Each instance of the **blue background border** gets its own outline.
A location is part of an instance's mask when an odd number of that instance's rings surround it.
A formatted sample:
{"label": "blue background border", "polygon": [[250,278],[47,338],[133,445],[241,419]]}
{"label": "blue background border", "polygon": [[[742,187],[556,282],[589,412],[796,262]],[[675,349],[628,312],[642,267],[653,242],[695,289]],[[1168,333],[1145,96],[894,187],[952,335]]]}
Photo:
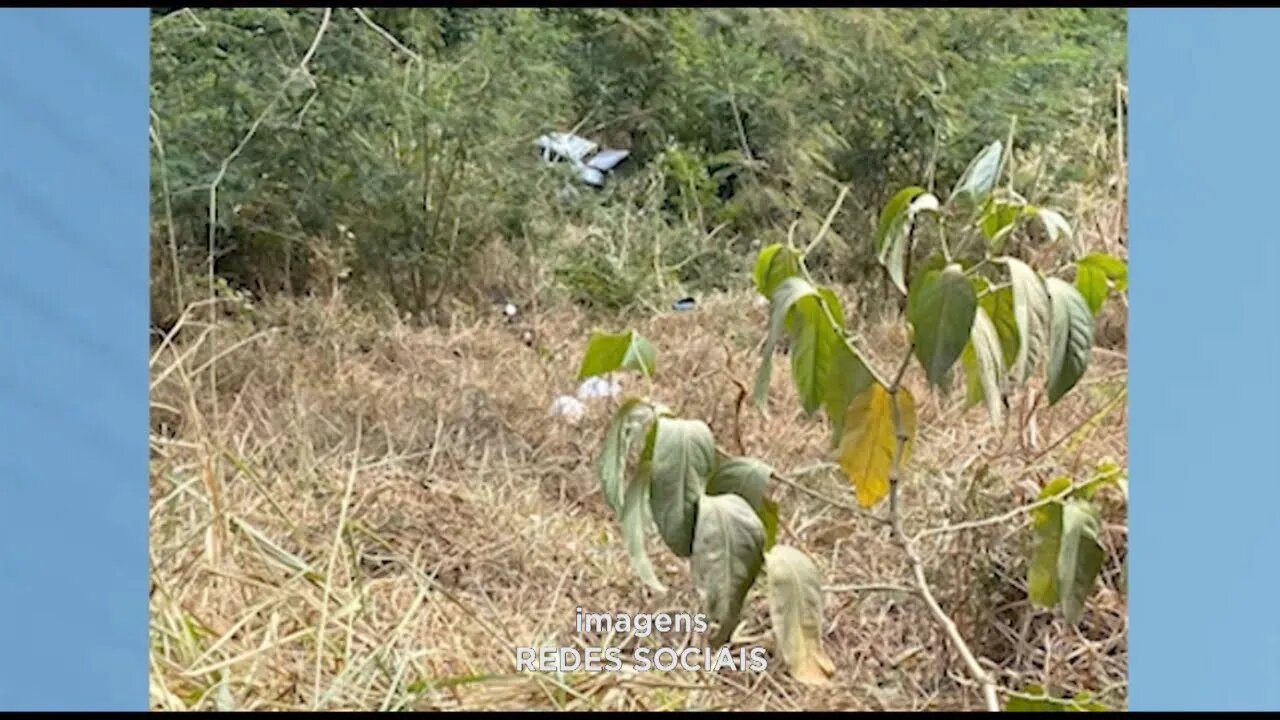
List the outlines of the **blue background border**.
{"label": "blue background border", "polygon": [[1278,469],[1280,388],[1280,241],[1275,220],[1280,159],[1280,86],[1274,77],[1280,63],[1280,10],[1200,9],[1172,10],[1130,10],[1130,223],[1131,248],[1130,381],[1130,710],[1280,710],[1280,523],[1280,473]]}
{"label": "blue background border", "polygon": [[145,9],[0,9],[0,710],[145,710],[148,706],[148,205],[149,11]]}
{"label": "blue background border", "polygon": [[[1276,178],[1280,162],[1280,94],[1273,77],[1280,64],[1280,10],[1132,10],[1130,14],[1131,378],[1131,710],[1280,709],[1280,632],[1276,628],[1280,479],[1277,466],[1280,342]],[[0,423],[0,709],[134,710],[147,708],[147,564],[148,10],[2,10],[0,18]]]}

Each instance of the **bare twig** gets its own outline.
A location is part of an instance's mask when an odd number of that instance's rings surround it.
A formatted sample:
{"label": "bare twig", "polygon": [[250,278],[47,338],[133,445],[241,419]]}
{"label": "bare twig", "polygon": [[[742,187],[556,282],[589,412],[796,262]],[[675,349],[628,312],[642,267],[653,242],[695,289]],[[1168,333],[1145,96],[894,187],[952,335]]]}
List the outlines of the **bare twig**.
{"label": "bare twig", "polygon": [[963,660],[969,673],[980,686],[988,711],[998,712],[1000,708],[994,681],[982,666],[960,633],[954,621],[941,607],[934,596],[925,574],[923,563],[913,544],[903,531],[901,515],[898,508],[902,458],[908,439],[897,400],[899,389],[914,350],[913,346],[908,348],[889,389],[891,413],[895,430],[895,446],[890,477],[890,519],[893,537],[908,559],[917,591],[931,614],[942,629]]}

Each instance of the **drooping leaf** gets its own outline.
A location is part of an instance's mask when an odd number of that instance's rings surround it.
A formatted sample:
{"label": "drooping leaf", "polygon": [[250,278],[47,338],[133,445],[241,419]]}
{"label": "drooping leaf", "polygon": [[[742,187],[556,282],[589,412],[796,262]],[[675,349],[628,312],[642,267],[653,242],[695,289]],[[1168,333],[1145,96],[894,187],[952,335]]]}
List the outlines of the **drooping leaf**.
{"label": "drooping leaf", "polygon": [[646,435],[646,445],[635,475],[627,485],[621,516],[622,533],[631,564],[637,575],[643,582],[659,594],[665,594],[667,589],[658,579],[648,556],[646,545],[646,538],[651,519],[649,506],[650,498],[650,477],[655,427]]}
{"label": "drooping leaf", "polygon": [[843,341],[837,333],[827,314],[828,309],[834,318],[840,309],[833,295],[828,296],[822,291],[796,299],[789,317],[791,328],[791,374],[802,407],[806,414],[812,414],[821,406],[826,398],[826,383],[833,371],[839,346],[843,345]]}
{"label": "drooping leaf", "polygon": [[771,298],[778,285],[787,278],[796,276],[800,274],[799,258],[797,251],[784,244],[778,243],[763,248],[758,255],[753,274],[756,289],[764,297]]}
{"label": "drooping leaf", "polygon": [[[894,401],[887,389],[874,381],[866,390],[854,398],[847,408],[844,423],[844,432],[838,450],[839,463],[854,487],[858,502],[864,507],[870,507],[888,495],[895,453],[897,449],[897,435],[894,418]],[[916,432],[916,418],[913,398],[905,388],[899,388],[896,397],[897,412],[906,438],[899,460],[900,467],[907,463]]]}
{"label": "drooping leaf", "polygon": [[722,460],[708,479],[706,491],[708,495],[736,494],[746,500],[757,513],[763,506],[765,487],[772,473],[772,468],[767,464],[755,458],[749,457],[735,457]]}
{"label": "drooping leaf", "polygon": [[759,513],[765,533],[765,543],[764,550],[767,552],[775,546],[779,527],[779,508],[776,502],[770,499],[765,498]]}
{"label": "drooping leaf", "polygon": [[838,342],[835,347],[830,373],[824,385],[824,408],[832,429],[831,447],[838,447],[842,435],[846,410],[853,398],[865,391],[875,381],[869,367],[842,342]]}
{"label": "drooping leaf", "polygon": [[1017,382],[1025,382],[1030,376],[1049,344],[1049,331],[1051,312],[1050,301],[1045,284],[1037,273],[1023,262],[1015,258],[1003,258],[1004,262],[1009,268],[1014,314],[1020,340],[1017,356],[1012,368],[1012,375]]}
{"label": "drooping leaf", "polygon": [[915,355],[924,368],[929,382],[938,387],[945,387],[947,373],[960,357],[969,338],[977,307],[977,297],[971,282],[966,278],[960,266],[953,263],[941,270],[924,273],[915,284],[908,298],[907,316],[914,330]]}
{"label": "drooping leaf", "polygon": [[706,481],[715,467],[715,443],[710,429],[702,421],[663,417],[656,420],[651,472],[650,503],[654,520],[665,543],[678,557],[689,557],[691,552],[698,504],[704,492]]}
{"label": "drooping leaf", "polygon": [[995,186],[999,175],[1003,153],[1003,143],[998,140],[983,148],[970,163],[958,181],[947,203],[965,195],[975,203],[981,202]]}
{"label": "drooping leaf", "polygon": [[754,389],[754,400],[757,406],[764,410],[767,402],[767,395],[771,377],[773,355],[777,342],[783,335],[787,328],[787,319],[793,305],[802,298],[817,297],[816,291],[810,283],[800,277],[791,277],[782,281],[774,291],[771,300],[771,311],[769,331],[762,349],[761,363],[758,369]]}
{"label": "drooping leaf", "polygon": [[1079,621],[1086,601],[1093,589],[1094,583],[1103,563],[1104,552],[1098,540],[1101,524],[1099,513],[1096,506],[1081,498],[1069,498],[1062,505],[1062,529],[1058,563],[1058,584],[1064,618],[1073,625]]}
{"label": "drooping leaf", "polygon": [[786,545],[776,545],[765,555],[765,572],[768,578],[770,615],[779,653],[784,661],[791,676],[798,681],[811,684],[826,684],[835,671],[834,664],[822,644],[823,604],[821,576],[810,558],[802,552]]}
{"label": "drooping leaf", "polygon": [[695,585],[702,595],[710,617],[718,624],[718,630],[712,641],[714,646],[726,642],[739,623],[742,605],[762,566],[766,536],[762,521],[747,501],[735,494],[703,496],[698,506],[696,529],[692,547],[691,568]]}
{"label": "drooping leaf", "polygon": [[1001,387],[1004,370],[1000,339],[993,323],[983,308],[978,308],[974,321],[969,345],[973,348],[974,367],[985,404],[994,426],[998,429],[1003,425],[1005,407]]}
{"label": "drooping leaf", "polygon": [[[1058,564],[1062,533],[1062,502],[1055,501],[1039,507],[1032,511],[1033,528],[1036,536],[1036,545],[1028,572],[1028,598],[1034,604],[1043,608],[1054,608],[1059,602]],[[1053,497],[1067,490],[1071,483],[1070,477],[1058,477],[1046,484],[1039,496],[1040,501]]]}
{"label": "drooping leaf", "polygon": [[656,350],[648,340],[634,331],[612,334],[593,331],[579,371],[578,379],[581,380],[622,370],[634,370],[650,376],[654,371],[656,359]]}
{"label": "drooping leaf", "polygon": [[916,215],[922,211],[936,211],[939,206],[938,199],[921,187],[911,186],[899,191],[886,205],[881,213],[875,239],[878,260],[887,270],[893,283],[902,292],[906,294],[905,273],[905,259],[909,250],[907,246],[910,227]]}
{"label": "drooping leaf", "polygon": [[1062,215],[1055,210],[1046,208],[1036,208],[1036,215],[1044,228],[1050,241],[1055,243],[1061,238],[1071,237],[1073,233],[1070,225]]}
{"label": "drooping leaf", "polygon": [[623,478],[631,445],[634,440],[654,418],[657,411],[655,407],[637,398],[629,398],[623,402],[612,419],[605,436],[598,465],[599,476],[603,496],[607,506],[617,514],[623,506]]}
{"label": "drooping leaf", "polygon": [[1050,405],[1055,403],[1074,387],[1087,369],[1091,356],[1093,341],[1093,317],[1084,299],[1074,287],[1060,279],[1051,277],[1046,280],[1045,285],[1050,301],[1048,400]]}
{"label": "drooping leaf", "polygon": [[1000,287],[980,296],[979,305],[987,314],[994,326],[1000,339],[1001,353],[1006,370],[1011,370],[1017,361],[1021,342],[1014,302],[1014,295],[1012,287]]}

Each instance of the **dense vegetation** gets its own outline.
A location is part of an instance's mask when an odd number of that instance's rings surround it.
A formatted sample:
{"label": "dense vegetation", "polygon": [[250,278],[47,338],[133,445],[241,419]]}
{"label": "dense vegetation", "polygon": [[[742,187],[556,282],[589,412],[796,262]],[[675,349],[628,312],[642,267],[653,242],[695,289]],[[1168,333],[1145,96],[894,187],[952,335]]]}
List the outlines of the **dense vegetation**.
{"label": "dense vegetation", "polygon": [[[152,82],[154,319],[162,324],[207,290],[209,265],[225,283],[255,293],[329,293],[341,282],[348,297],[428,318],[453,300],[568,298],[606,308],[669,302],[676,294],[740,285],[758,248],[784,240],[794,222],[801,237],[813,236],[843,185],[850,193],[810,266],[836,282],[875,277],[890,298],[872,248],[876,217],[892,189],[914,182],[949,188],[978,149],[994,138],[1012,138],[1012,182],[1034,200],[1076,210],[1084,188],[1105,189],[1113,169],[1117,82],[1125,63],[1124,10],[1095,9],[677,9],[283,9],[155,10]],[[532,141],[543,132],[572,129],[633,154],[601,192],[539,161]]]}

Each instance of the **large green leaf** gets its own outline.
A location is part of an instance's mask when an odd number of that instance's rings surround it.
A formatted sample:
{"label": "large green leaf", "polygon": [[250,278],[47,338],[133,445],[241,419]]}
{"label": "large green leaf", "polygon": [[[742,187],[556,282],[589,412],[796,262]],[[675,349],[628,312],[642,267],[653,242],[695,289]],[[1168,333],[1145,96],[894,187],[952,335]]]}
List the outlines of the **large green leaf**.
{"label": "large green leaf", "polygon": [[1014,314],[1020,340],[1018,352],[1012,368],[1012,375],[1017,382],[1025,382],[1031,375],[1049,343],[1050,301],[1044,282],[1037,273],[1021,260],[1009,257],[1002,259],[1009,269]]}
{"label": "large green leaf", "polygon": [[823,310],[823,301],[827,303],[834,317],[841,313],[836,296],[824,288],[820,291],[803,278],[794,277],[781,282],[773,293],[772,308],[769,312],[769,332],[760,351],[760,366],[755,375],[755,404],[763,410],[768,399],[769,385],[773,370],[773,352],[784,333],[790,333],[792,342],[791,355],[791,376],[807,413],[813,413],[822,401],[820,390],[832,363],[832,352],[838,337]]}
{"label": "large green leaf", "polygon": [[792,677],[801,682],[816,684],[826,684],[834,672],[834,664],[822,646],[823,602],[821,576],[810,558],[798,550],[786,545],[775,545],[765,556],[765,572],[768,577],[770,617],[778,651]]}
{"label": "large green leaf", "polygon": [[761,520],[748,502],[736,494],[703,496],[698,506],[696,529],[692,546],[691,569],[695,585],[702,595],[710,617],[718,624],[718,630],[712,641],[715,646],[726,642],[739,622],[743,603],[762,566],[765,541],[765,531]]}
{"label": "large green leaf", "polygon": [[922,275],[913,288],[908,300],[907,316],[913,327],[916,357],[924,368],[928,379],[934,386],[945,387],[948,372],[960,357],[968,341],[977,308],[977,297],[972,285],[959,266],[953,263],[938,271],[931,271]]}
{"label": "large green leaf", "polygon": [[1093,342],[1093,317],[1085,300],[1073,286],[1057,278],[1046,279],[1045,285],[1050,301],[1049,365],[1048,380],[1048,400],[1050,405],[1054,404],[1073,388],[1083,375],[1089,364]]}
{"label": "large green leaf", "polygon": [[949,203],[963,196],[979,204],[995,186],[1000,172],[1003,153],[1003,143],[997,140],[982,149],[970,163],[958,181],[948,201]]}
{"label": "large green leaf", "polygon": [[802,298],[817,298],[817,291],[809,282],[799,277],[791,277],[782,281],[774,291],[771,300],[771,314],[769,331],[762,349],[761,363],[757,372],[754,393],[755,404],[762,409],[766,407],[768,390],[770,383],[773,357],[777,342],[782,337],[788,326],[787,318],[794,304]]}
{"label": "large green leaf", "polygon": [[617,513],[623,507],[623,479],[632,442],[653,419],[659,411],[653,406],[637,398],[630,398],[625,400],[612,419],[605,436],[598,465],[599,476],[603,496],[610,509]]}
{"label": "large green leaf", "polygon": [[778,243],[763,248],[758,255],[754,268],[753,277],[757,291],[766,298],[771,298],[778,285],[787,278],[796,276],[800,274],[799,256],[797,252],[788,246]]}
{"label": "large green leaf", "polygon": [[772,468],[767,464],[755,458],[749,457],[733,457],[721,461],[712,474],[707,483],[706,491],[708,495],[737,494],[748,502],[756,512],[760,512],[763,506],[765,487],[772,474]]}
{"label": "large green leaf", "polygon": [[627,485],[621,516],[622,533],[631,563],[638,577],[647,585],[660,594],[665,594],[667,589],[657,578],[648,555],[646,545],[647,534],[651,519],[649,506],[650,496],[650,477],[653,447],[656,428],[652,428],[646,436],[647,440],[636,474]]}
{"label": "large green leaf", "polygon": [[656,420],[651,475],[650,501],[654,520],[665,543],[678,557],[688,557],[691,553],[698,503],[703,494],[706,481],[715,467],[715,448],[714,439],[708,426],[701,421],[663,417]]}
{"label": "large green leaf", "polygon": [[1025,206],[1019,203],[991,199],[986,204],[986,208],[979,221],[979,227],[993,249],[1001,247],[1007,235],[1015,229],[1017,221],[1025,214]]}
{"label": "large green leaf", "polygon": [[1098,540],[1101,523],[1097,507],[1082,498],[1068,498],[1062,506],[1062,527],[1058,563],[1058,584],[1064,618],[1073,625],[1078,622],[1104,560],[1104,552]]}
{"label": "large green leaf", "polygon": [[1004,403],[1001,385],[1004,374],[1004,367],[1000,339],[995,327],[983,308],[979,307],[974,319],[970,340],[974,360],[973,367],[983,399],[994,426],[998,429],[1003,425],[1004,415]]}
{"label": "large green leaf", "polygon": [[808,414],[814,413],[827,400],[827,384],[835,369],[836,359],[843,342],[831,322],[831,318],[838,318],[841,311],[837,298],[827,289],[822,287],[817,293],[797,299],[791,311],[788,321],[791,331],[791,374],[803,410]]}
{"label": "large green leaf", "polygon": [[595,376],[603,375],[620,370],[634,370],[650,376],[654,371],[656,359],[656,351],[649,341],[634,331],[612,334],[593,331],[579,371],[578,379],[582,380]]}

